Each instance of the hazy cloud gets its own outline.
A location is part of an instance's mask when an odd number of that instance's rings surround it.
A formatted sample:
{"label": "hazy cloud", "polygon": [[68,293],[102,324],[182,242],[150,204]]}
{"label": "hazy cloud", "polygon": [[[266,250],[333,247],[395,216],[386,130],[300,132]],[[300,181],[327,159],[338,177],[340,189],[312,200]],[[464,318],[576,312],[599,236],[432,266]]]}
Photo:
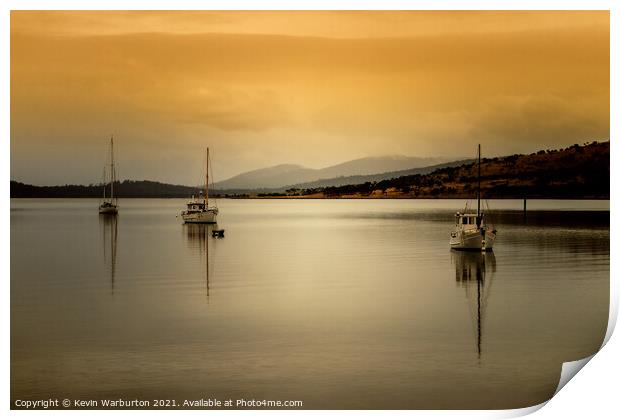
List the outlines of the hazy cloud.
{"label": "hazy cloud", "polygon": [[123,177],[189,183],[199,178],[203,150],[208,144],[214,149],[215,165],[219,179],[271,164],[292,163],[320,167],[364,156],[394,154],[460,157],[483,141],[487,153],[498,154],[530,151],[609,136],[609,14],[605,12],[395,12],[389,13],[231,12],[11,12],[11,177],[33,183],[97,182],[106,140],[112,132],[119,136],[119,169]]}

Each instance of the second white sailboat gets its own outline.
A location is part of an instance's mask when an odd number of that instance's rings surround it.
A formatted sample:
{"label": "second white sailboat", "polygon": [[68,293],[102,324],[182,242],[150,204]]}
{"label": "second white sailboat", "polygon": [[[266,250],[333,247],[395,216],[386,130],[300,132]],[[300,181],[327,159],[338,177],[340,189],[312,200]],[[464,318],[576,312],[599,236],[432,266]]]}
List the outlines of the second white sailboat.
{"label": "second white sailboat", "polygon": [[[116,215],[118,212],[118,200],[114,194],[114,186],[116,182],[116,173],[114,161],[114,146],[113,137],[110,138],[110,163],[104,167],[103,196],[103,198],[99,206],[99,214],[105,214]],[[107,181],[109,177],[109,196],[106,195]]]}
{"label": "second white sailboat", "polygon": [[198,197],[191,196],[193,197],[187,202],[187,209],[181,213],[184,223],[217,224],[217,216],[219,212],[217,204],[209,205],[209,165],[210,161],[209,148],[207,148],[206,163],[205,190],[203,197],[201,197],[199,193]]}
{"label": "second white sailboat", "polygon": [[484,213],[481,208],[481,189],[480,185],[481,173],[481,156],[480,145],[478,145],[478,175],[477,198],[477,208],[476,212],[471,211],[467,205],[462,213],[458,211],[455,216],[455,229],[451,234],[450,245],[452,249],[459,250],[470,250],[491,251],[495,242],[497,231],[492,225],[488,224]]}

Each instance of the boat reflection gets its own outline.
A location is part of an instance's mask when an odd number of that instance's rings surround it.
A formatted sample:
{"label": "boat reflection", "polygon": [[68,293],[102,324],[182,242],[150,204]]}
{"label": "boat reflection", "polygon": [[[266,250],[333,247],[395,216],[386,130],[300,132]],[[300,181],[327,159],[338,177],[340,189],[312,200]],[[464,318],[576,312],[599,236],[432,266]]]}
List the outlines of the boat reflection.
{"label": "boat reflection", "polygon": [[205,280],[207,303],[210,296],[210,282],[211,272],[213,269],[213,262],[211,261],[213,251],[210,251],[210,241],[213,240],[212,235],[213,229],[218,230],[217,224],[184,224],[183,227],[186,244],[192,249],[196,250],[201,256],[201,260],[204,255],[205,273]]}
{"label": "boat reflection", "polygon": [[483,252],[451,251],[452,255],[452,261],[455,267],[455,273],[457,286],[464,288],[467,297],[470,304],[472,319],[476,318],[474,329],[476,330],[478,359],[482,353],[482,341],[484,322],[484,317],[496,268],[496,260],[493,252]]}
{"label": "boat reflection", "polygon": [[110,275],[110,281],[111,293],[114,294],[117,249],[118,225],[118,218],[116,214],[100,214],[99,219],[101,228],[103,244],[103,250],[104,264]]}

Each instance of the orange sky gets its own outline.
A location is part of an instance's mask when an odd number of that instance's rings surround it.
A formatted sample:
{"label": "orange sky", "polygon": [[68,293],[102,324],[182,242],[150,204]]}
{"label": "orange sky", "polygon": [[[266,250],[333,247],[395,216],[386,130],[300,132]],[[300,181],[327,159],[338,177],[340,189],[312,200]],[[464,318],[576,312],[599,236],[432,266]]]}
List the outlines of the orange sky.
{"label": "orange sky", "polygon": [[286,162],[320,167],[365,156],[395,154],[456,157],[472,156],[479,141],[486,156],[528,151],[609,137],[609,12],[103,12],[18,12],[11,12],[11,179],[38,184],[85,183],[100,181],[107,139],[112,132],[117,140],[119,176],[123,179],[150,179],[176,183],[196,184],[201,180],[202,152],[208,144],[212,149],[217,180],[248,170]]}

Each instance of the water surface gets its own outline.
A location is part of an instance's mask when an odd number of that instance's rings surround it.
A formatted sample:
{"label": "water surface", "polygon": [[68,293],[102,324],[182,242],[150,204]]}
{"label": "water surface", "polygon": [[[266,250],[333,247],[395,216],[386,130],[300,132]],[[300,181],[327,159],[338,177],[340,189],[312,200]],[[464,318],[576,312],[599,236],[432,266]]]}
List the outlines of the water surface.
{"label": "water surface", "polygon": [[12,199],[11,204],[11,399],[63,398],[228,399],[302,400],[305,408],[411,409],[416,408],[515,408],[538,404],[554,395],[563,362],[588,356],[600,348],[607,326],[609,299],[609,201],[529,201],[527,218],[521,213],[522,201],[490,201],[491,217],[499,232],[494,253],[453,253],[448,246],[454,211],[462,209],[463,200],[219,200],[219,228],[226,229],[226,238],[212,238],[204,227],[182,225],[179,215],[185,200],[122,199],[118,218],[97,215],[97,200],[81,199],[42,200]]}

